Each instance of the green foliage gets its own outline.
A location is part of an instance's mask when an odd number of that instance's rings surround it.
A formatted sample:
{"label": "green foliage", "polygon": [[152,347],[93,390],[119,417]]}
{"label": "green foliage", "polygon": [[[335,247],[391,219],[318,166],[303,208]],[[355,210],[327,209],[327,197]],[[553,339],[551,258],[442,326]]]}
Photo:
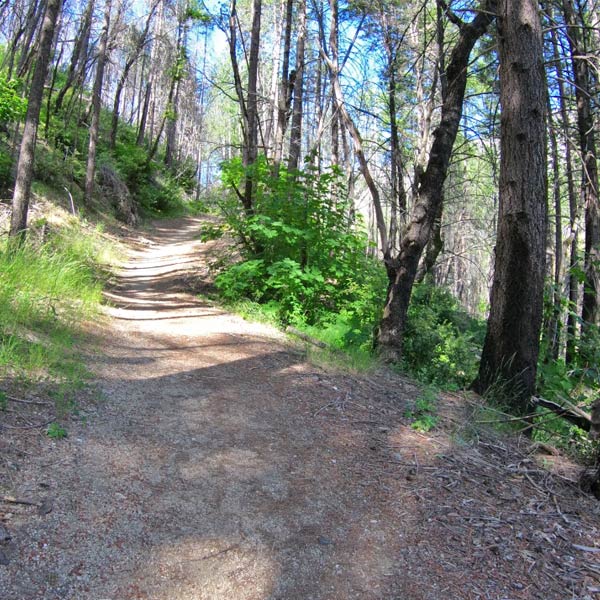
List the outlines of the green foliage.
{"label": "green foliage", "polygon": [[[567,364],[563,358],[555,359],[547,339],[544,339],[540,349],[538,369],[537,394],[560,405],[564,405],[566,401],[587,410],[600,393],[600,332],[597,326],[589,325],[585,326],[576,307],[571,307],[567,298],[561,297],[559,309],[563,314],[567,311],[574,318],[582,331],[574,341],[576,351],[572,364]],[[536,412],[536,428],[533,435],[537,440],[549,442],[569,450],[586,461],[595,455],[595,445],[584,431],[545,409],[538,408]],[[546,320],[552,317],[555,310],[554,302],[555,296],[553,288],[549,285],[546,290],[544,306]],[[579,267],[571,270],[580,282],[584,282],[585,274]]]}
{"label": "green foliage", "polygon": [[13,181],[12,172],[13,161],[12,156],[9,151],[1,147],[0,148],[0,196],[4,196],[8,191],[12,185]]}
{"label": "green foliage", "polygon": [[67,432],[60,424],[56,422],[51,422],[46,429],[47,436],[53,439],[62,439],[68,436]]}
{"label": "green foliage", "polygon": [[415,400],[414,407],[406,412],[405,416],[412,420],[411,426],[414,430],[425,433],[429,431],[435,427],[439,420],[435,413],[437,407],[438,393],[436,389],[432,387],[426,387],[420,396]]}
{"label": "green foliage", "polygon": [[36,227],[47,228],[44,223],[32,223],[30,230],[29,241],[23,245],[17,246],[5,241],[0,248],[0,373],[33,379],[50,377],[58,381],[78,381],[86,374],[80,359],[75,353],[74,346],[80,320],[95,313],[101,300],[101,261],[105,251],[105,243],[99,235],[86,235],[75,225],[47,234],[45,242],[36,242]]}
{"label": "green foliage", "polygon": [[19,93],[19,89],[21,85],[20,81],[16,80],[7,80],[5,75],[0,74],[0,123],[8,123],[22,119],[25,115],[27,110],[27,100],[21,97]]}
{"label": "green foliage", "polygon": [[185,19],[189,19],[198,22],[208,24],[211,20],[211,16],[206,12],[198,1],[199,0],[188,0],[185,11]]}
{"label": "green foliage", "polygon": [[114,166],[116,171],[120,174],[130,191],[134,194],[149,182],[155,171],[154,165],[148,162],[147,155],[145,148],[138,146],[134,143],[121,140],[116,143],[114,151]]}
{"label": "green foliage", "polygon": [[137,190],[135,195],[138,202],[146,214],[152,215],[169,216],[175,216],[180,214],[184,214],[187,210],[186,203],[183,191],[173,177],[167,174],[163,174],[148,181]]}
{"label": "green foliage", "polygon": [[408,319],[403,348],[403,367],[412,374],[422,381],[449,388],[461,388],[471,383],[476,376],[479,358],[485,333],[485,323],[469,316],[460,306],[457,300],[445,289],[424,282],[415,285],[408,314]]}
{"label": "green foliage", "polygon": [[[177,163],[171,171],[158,161],[149,160],[148,147],[137,145],[137,133],[134,128],[121,121],[114,149],[110,147],[107,133],[110,129],[112,117],[110,111],[102,110],[97,166],[107,165],[125,185],[144,214],[155,216],[170,216],[187,212],[188,203],[186,195],[195,189],[195,167],[187,163]],[[37,179],[57,189],[74,182],[83,188],[86,170],[86,158],[88,139],[85,129],[76,117],[77,109],[67,108],[69,101],[60,112],[51,112],[48,133],[48,144],[38,144],[35,173]],[[2,171],[0,162],[0,184]],[[73,102],[80,102],[74,97]]]}
{"label": "green foliage", "polygon": [[[240,249],[243,260],[231,266],[218,276],[216,284],[225,300],[234,301],[245,298],[274,307],[282,323],[328,326],[343,324],[344,341],[371,342],[372,332],[381,308],[385,289],[383,267],[365,255],[369,244],[360,224],[353,224],[349,217],[351,207],[338,172],[335,168],[321,175],[308,171],[291,173],[282,168],[274,177],[264,159],[259,159],[248,174],[255,180],[254,214],[249,215],[240,211],[237,198],[224,205],[227,225],[240,241]],[[240,190],[245,173],[240,161],[235,159],[223,165],[223,179],[226,185]]]}

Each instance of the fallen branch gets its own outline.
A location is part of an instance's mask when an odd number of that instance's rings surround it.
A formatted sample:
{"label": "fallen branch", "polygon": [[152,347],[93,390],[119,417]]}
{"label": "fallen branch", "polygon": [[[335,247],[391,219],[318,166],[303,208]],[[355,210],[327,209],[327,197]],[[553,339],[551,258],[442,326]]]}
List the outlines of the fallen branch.
{"label": "fallen branch", "polygon": [[593,553],[600,553],[600,548],[596,547],[583,546],[583,545],[576,544],[572,544],[573,547],[581,551]]}
{"label": "fallen branch", "polygon": [[285,332],[293,335],[313,345],[323,349],[332,350],[332,348],[327,344],[291,326],[285,328]]}
{"label": "fallen branch", "polygon": [[41,405],[48,406],[52,406],[53,404],[49,402],[40,401],[28,400],[21,399],[10,396],[6,396],[7,400],[11,401],[11,402],[27,404]]}
{"label": "fallen branch", "polygon": [[51,424],[56,418],[53,418],[49,420],[41,423],[36,424],[32,424],[24,426],[14,426],[6,424],[0,425],[0,430],[3,428],[15,430],[29,430],[34,429],[43,428]]}
{"label": "fallen branch", "polygon": [[562,405],[540,397],[532,397],[532,403],[537,406],[540,406],[547,409],[568,421],[589,432],[593,430],[594,424],[591,415],[575,405],[564,399]]}
{"label": "fallen branch", "polygon": [[38,506],[38,503],[32,501],[21,499],[16,498],[11,496],[0,496],[0,502],[11,504],[23,505],[32,506]]}

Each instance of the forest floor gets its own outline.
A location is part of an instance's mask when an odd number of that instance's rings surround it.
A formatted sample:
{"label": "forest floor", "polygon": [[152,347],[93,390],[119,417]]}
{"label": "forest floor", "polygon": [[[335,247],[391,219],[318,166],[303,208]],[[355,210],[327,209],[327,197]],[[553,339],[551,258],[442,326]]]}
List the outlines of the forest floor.
{"label": "forest floor", "polygon": [[[526,438],[507,438],[476,423],[479,401],[468,395],[442,394],[439,405],[440,425],[426,435],[412,430],[405,414],[420,393],[415,383],[385,370],[360,375],[307,361],[305,349],[266,325],[250,323],[200,299],[195,293],[210,281],[207,266],[211,253],[227,251],[219,242],[199,242],[200,217],[158,222],[153,229],[130,239],[130,254],[108,296],[105,318],[90,326],[90,340],[83,350],[94,377],[94,388],[82,391],[78,411],[67,421],[68,438],[52,440],[39,429],[11,428],[11,412],[0,415],[0,597],[4,600],[63,599],[84,600],[467,599],[589,599],[600,597],[600,503],[577,490],[577,468],[564,457],[540,454]],[[47,418],[47,405],[22,403],[11,408],[30,412],[31,423]]]}

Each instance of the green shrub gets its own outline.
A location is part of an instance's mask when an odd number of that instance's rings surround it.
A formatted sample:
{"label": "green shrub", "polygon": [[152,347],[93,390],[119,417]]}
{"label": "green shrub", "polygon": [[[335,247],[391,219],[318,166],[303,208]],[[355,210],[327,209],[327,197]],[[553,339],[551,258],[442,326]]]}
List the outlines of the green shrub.
{"label": "green shrub", "polygon": [[422,381],[445,387],[463,388],[472,382],[477,373],[479,359],[485,333],[485,323],[469,316],[460,306],[458,302],[446,289],[423,282],[415,285],[410,304],[403,348],[403,367]]}
{"label": "green shrub", "polygon": [[[321,175],[310,171],[289,173],[283,167],[275,177],[263,158],[254,165],[249,174],[255,178],[254,214],[248,215],[240,211],[237,197],[223,205],[228,227],[238,238],[243,261],[231,266],[217,277],[216,284],[225,299],[235,301],[245,297],[257,302],[277,305],[280,322],[311,325],[331,325],[338,321],[338,330],[352,338],[371,341],[373,327],[383,302],[382,294],[385,290],[383,267],[367,256],[368,241],[361,223],[353,223],[350,218],[351,206],[338,170],[334,168]],[[238,159],[223,165],[223,180],[228,185],[240,190],[245,173]],[[339,326],[343,314],[344,327]]]}
{"label": "green shrub", "polygon": [[130,190],[133,194],[137,193],[139,189],[148,183],[154,172],[154,167],[152,163],[148,163],[146,150],[134,143],[117,142],[114,151],[114,168],[121,176]]}
{"label": "green shrub", "polygon": [[13,160],[11,154],[3,148],[0,148],[0,197],[2,197],[8,193],[13,184],[13,178],[12,174]]}
{"label": "green shrub", "polygon": [[438,390],[430,386],[425,388],[415,401],[413,408],[406,411],[405,416],[411,420],[411,428],[422,433],[428,432],[436,426],[439,419],[436,414],[438,397]]}
{"label": "green shrub", "polygon": [[7,80],[5,75],[0,74],[0,123],[5,124],[20,120],[25,116],[27,109],[27,100],[21,97],[19,93],[19,88],[22,83],[18,80]]}

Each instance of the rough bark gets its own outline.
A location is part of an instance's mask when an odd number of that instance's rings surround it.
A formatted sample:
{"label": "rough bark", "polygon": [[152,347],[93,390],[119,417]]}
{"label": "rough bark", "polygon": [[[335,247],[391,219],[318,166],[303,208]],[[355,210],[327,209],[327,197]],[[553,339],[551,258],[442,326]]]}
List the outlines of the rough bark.
{"label": "rough bark", "polygon": [[98,50],[96,70],[92,94],[91,118],[87,162],[85,184],[85,193],[84,197],[85,203],[89,205],[93,199],[96,164],[97,144],[99,135],[101,103],[101,97],[107,54],[108,38],[110,23],[111,4],[109,0],[105,8],[104,21]]}
{"label": "rough bark", "polygon": [[[243,155],[244,165],[247,169],[255,164],[258,154],[258,71],[261,17],[261,11],[262,7],[261,0],[253,0],[253,15],[248,66],[248,87],[246,107],[247,111],[247,129]],[[251,213],[253,209],[253,201],[255,182],[255,177],[248,171],[245,178],[243,197],[243,205],[247,212]]]}
{"label": "rough bark", "polygon": [[10,229],[10,236],[17,236],[24,237],[27,226],[27,218],[33,173],[35,150],[40,113],[43,97],[44,84],[48,71],[56,25],[63,0],[48,0],[41,29],[38,53],[28,97],[28,105],[16,172],[16,179],[12,202],[12,209]]}
{"label": "rough bark", "polygon": [[571,56],[574,79],[577,110],[577,125],[583,170],[582,185],[585,210],[585,276],[582,309],[582,335],[586,334],[587,327],[597,325],[600,321],[600,275],[599,271],[600,255],[600,213],[598,193],[598,174],[594,120],[592,109],[592,85],[589,70],[589,62],[582,33],[583,23],[578,20],[571,0],[564,0],[563,5]]}
{"label": "rough bark", "polygon": [[461,25],[459,35],[448,61],[445,73],[447,84],[447,94],[442,104],[441,122],[434,133],[434,139],[425,172],[420,176],[416,200],[407,230],[401,242],[398,256],[386,262],[390,282],[382,320],[380,324],[377,341],[379,351],[384,360],[395,362],[400,360],[402,352],[402,340],[405,328],[409,302],[420,258],[430,236],[435,217],[442,202],[442,191],[461,118],[467,78],[467,69],[471,52],[476,42],[486,31],[495,16],[495,0],[488,0],[472,21]]}
{"label": "rough bark", "polygon": [[288,164],[288,169],[293,170],[298,168],[301,151],[303,110],[305,46],[306,40],[306,0],[300,0],[299,7],[299,29],[296,50],[296,70],[293,93],[293,109],[290,136],[290,144]]}
{"label": "rough bark", "polygon": [[526,414],[535,385],[542,315],[545,270],[547,223],[546,99],[541,21],[536,0],[500,0],[498,18],[500,70],[501,135],[501,156],[499,190],[499,212],[495,266],[487,330],[478,376],[472,387],[479,393],[491,392],[517,413]]}

